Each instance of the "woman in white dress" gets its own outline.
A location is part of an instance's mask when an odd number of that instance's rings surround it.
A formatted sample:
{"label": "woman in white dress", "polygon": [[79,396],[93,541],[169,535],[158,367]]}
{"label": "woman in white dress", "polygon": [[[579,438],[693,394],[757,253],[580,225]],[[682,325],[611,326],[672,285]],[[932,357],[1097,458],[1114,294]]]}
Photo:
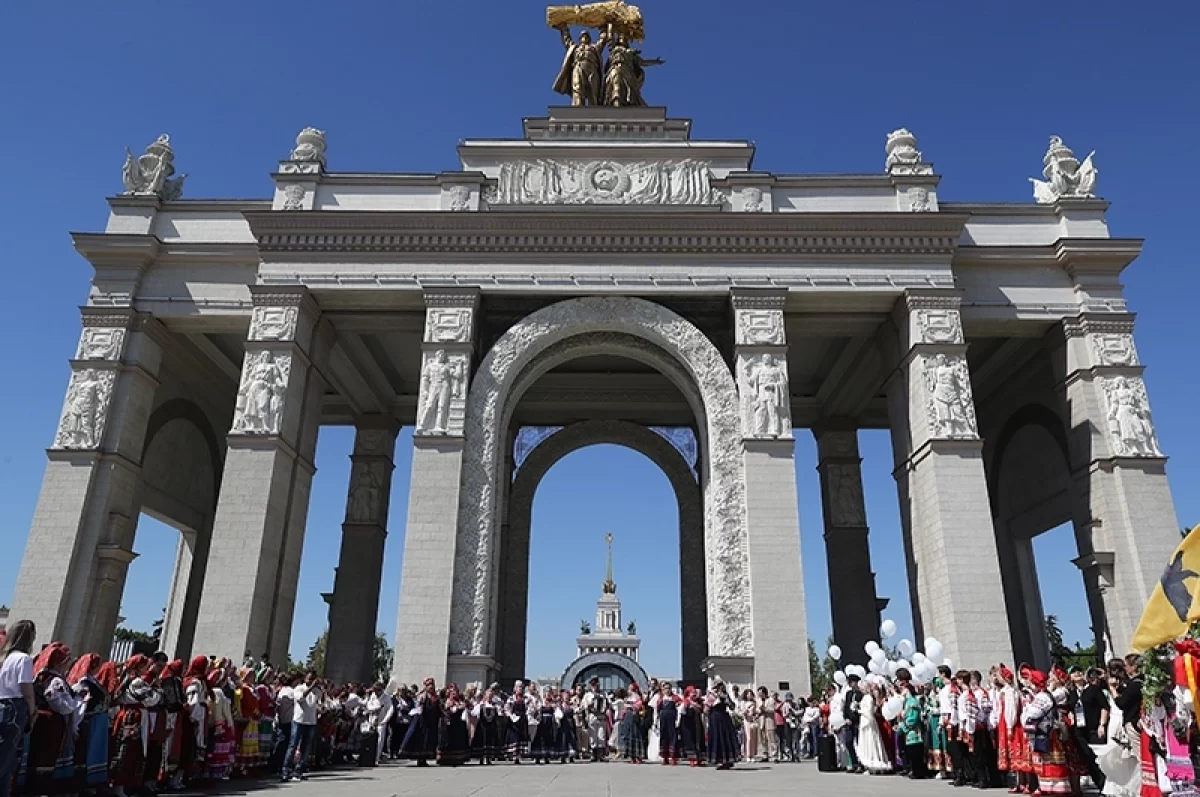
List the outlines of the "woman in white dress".
{"label": "woman in white dress", "polygon": [[1097,763],[1106,776],[1106,782],[1101,793],[1110,797],[1138,797],[1141,793],[1141,775],[1139,759],[1139,739],[1136,735],[1131,739],[1126,731],[1122,710],[1115,704],[1115,696],[1124,686],[1120,679],[1110,676],[1108,680],[1108,721],[1106,726],[1105,743],[1101,745],[1091,745],[1097,756]]}
{"label": "woman in white dress", "polygon": [[647,704],[649,715],[652,719],[652,724],[648,732],[647,755],[646,760],[651,763],[657,763],[661,761],[660,750],[661,740],[658,715],[658,709],[661,699],[660,687],[657,679],[652,678],[647,693]]}
{"label": "woman in white dress", "polygon": [[859,729],[855,749],[861,766],[872,774],[890,773],[894,770],[883,743],[876,712],[882,704],[878,687],[870,683],[865,689],[860,704]]}

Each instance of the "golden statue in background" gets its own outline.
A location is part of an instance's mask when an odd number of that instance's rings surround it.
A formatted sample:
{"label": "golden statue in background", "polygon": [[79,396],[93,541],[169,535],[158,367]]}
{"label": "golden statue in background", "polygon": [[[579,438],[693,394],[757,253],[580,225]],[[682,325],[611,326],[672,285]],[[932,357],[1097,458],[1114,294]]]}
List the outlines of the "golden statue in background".
{"label": "golden statue in background", "polygon": [[[663,63],[662,59],[647,59],[630,43],[644,39],[645,31],[640,9],[621,0],[571,6],[552,6],[547,8],[547,25],[560,31],[566,51],[561,69],[553,85],[554,91],[571,97],[573,106],[595,105],[626,106],[646,105],[641,92],[645,77],[644,67]],[[568,27],[572,25],[599,29],[598,39],[594,44],[590,31],[584,30],[575,41]],[[606,46],[609,51],[608,62],[602,65],[601,56]]]}

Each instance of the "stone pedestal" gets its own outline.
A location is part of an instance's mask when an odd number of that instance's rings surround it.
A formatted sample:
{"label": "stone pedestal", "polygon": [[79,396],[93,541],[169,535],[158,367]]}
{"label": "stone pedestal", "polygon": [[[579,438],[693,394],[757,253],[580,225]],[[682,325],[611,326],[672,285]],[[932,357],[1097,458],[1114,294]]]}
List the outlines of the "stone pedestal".
{"label": "stone pedestal", "polygon": [[238,660],[247,654],[257,657],[266,652],[274,663],[286,661],[306,522],[324,383],[316,367],[328,357],[333,331],[319,320],[319,311],[305,289],[256,289],[251,289],[255,305],[249,331],[234,421],[230,432],[221,491],[215,517],[204,592],[197,620],[194,650]]}
{"label": "stone pedestal", "polygon": [[117,621],[127,565],[132,558],[133,533],[141,506],[141,458],[167,331],[152,317],[122,308],[83,308],[83,327],[58,428],[53,442],[14,595],[10,618],[34,620],[40,643],[60,640],[76,650],[108,652]]}
{"label": "stone pedestal", "polygon": [[467,653],[448,650],[455,563],[455,551],[464,444],[463,419],[471,366],[475,310],[479,299],[476,292],[452,291],[426,294],[427,307],[423,349],[422,383],[418,404],[401,581],[393,678],[410,684],[431,676],[440,683],[445,682],[449,656]]}
{"label": "stone pedestal", "polygon": [[500,665],[490,656],[479,656],[455,654],[451,654],[448,658],[446,681],[456,683],[460,689],[464,690],[470,685],[477,685],[484,689],[494,681]]}
{"label": "stone pedestal", "polygon": [[755,680],[770,687],[781,681],[803,684],[807,690],[809,679],[806,620],[799,539],[799,517],[796,493],[794,453],[783,312],[785,294],[774,291],[736,291],[731,296],[735,319],[735,358],[743,424],[747,527],[754,642]]}
{"label": "stone pedestal", "polygon": [[997,550],[978,431],[957,295],[951,292],[907,293],[898,306],[887,342],[897,367],[887,387],[890,417],[916,639],[934,637],[941,641],[955,666],[983,669],[997,662],[1012,661],[1012,650],[998,563]]}
{"label": "stone pedestal", "polygon": [[[708,656],[701,663],[701,669],[705,676],[710,689],[715,682],[720,681],[731,687],[736,686],[744,688],[756,685],[755,664],[755,657],[734,657]],[[767,687],[773,688],[773,683]]]}
{"label": "stone pedestal", "polygon": [[387,418],[364,419],[357,428],[341,547],[329,612],[329,628],[325,664],[325,676],[337,683],[373,681],[375,677],[373,670],[373,649],[376,629],[393,464],[393,455],[398,427]]}
{"label": "stone pedestal", "polygon": [[869,545],[869,533],[862,482],[857,430],[852,420],[834,419],[813,430],[817,442],[832,622],[834,640],[844,652],[843,659],[846,663],[866,663],[865,643],[879,637],[880,617]]}
{"label": "stone pedestal", "polygon": [[1086,313],[1076,318],[1065,319],[1055,357],[1062,373],[1061,394],[1069,429],[1068,443],[1076,504],[1074,521],[1089,597],[1102,602],[1114,656],[1126,653],[1145,602],[1153,590],[1179,541],[1177,518],[1165,471],[1166,461],[1156,437],[1141,365],[1133,339],[1133,316],[1125,313]]}

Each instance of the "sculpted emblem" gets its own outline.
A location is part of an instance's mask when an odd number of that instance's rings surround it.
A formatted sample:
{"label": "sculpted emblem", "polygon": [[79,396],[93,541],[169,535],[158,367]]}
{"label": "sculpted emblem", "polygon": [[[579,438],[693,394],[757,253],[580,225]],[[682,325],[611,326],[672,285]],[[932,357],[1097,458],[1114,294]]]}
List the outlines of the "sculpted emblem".
{"label": "sculpted emblem", "polygon": [[631,179],[627,170],[619,164],[606,161],[601,161],[590,164],[585,171],[584,182],[600,201],[612,201],[616,198],[624,195],[629,191],[631,184]]}

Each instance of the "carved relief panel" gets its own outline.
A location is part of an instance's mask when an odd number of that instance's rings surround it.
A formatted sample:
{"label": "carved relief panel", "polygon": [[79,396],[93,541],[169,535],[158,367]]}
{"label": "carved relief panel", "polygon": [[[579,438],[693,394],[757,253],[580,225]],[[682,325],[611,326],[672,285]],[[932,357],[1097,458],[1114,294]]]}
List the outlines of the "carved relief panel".
{"label": "carved relief panel", "polygon": [[421,435],[461,436],[463,432],[469,363],[467,353],[449,353],[444,349],[424,353],[417,417],[416,434]]}
{"label": "carved relief panel", "polygon": [[85,327],[82,332],[75,359],[80,360],[99,360],[116,361],[120,359],[126,335],[126,329],[117,327]]}
{"label": "carved relief panel", "polygon": [[286,402],[292,358],[290,354],[267,351],[246,353],[236,402],[235,415],[231,432],[241,434],[259,434],[272,435],[279,434]]}
{"label": "carved relief panel", "polygon": [[738,309],[736,313],[736,345],[761,345],[782,346],[786,340],[783,323],[783,312],[776,310],[754,309]]}
{"label": "carved relief panel", "polygon": [[377,523],[382,525],[387,520],[384,516],[388,497],[390,464],[383,460],[354,462],[351,469],[349,493],[347,502],[346,523]]}
{"label": "carved relief panel", "polygon": [[753,355],[738,354],[738,383],[744,437],[762,439],[787,439],[792,437],[789,384],[786,359],[769,353]]}
{"label": "carved relief panel", "polygon": [[467,308],[449,308],[433,307],[426,310],[425,343],[466,343],[470,342],[471,324],[471,310]]}
{"label": "carved relief panel", "polygon": [[915,313],[917,332],[917,342],[921,343],[944,344],[962,344],[964,340],[959,310],[946,308],[944,309],[917,309]]}
{"label": "carved relief panel", "polygon": [[95,449],[101,446],[104,431],[116,381],[116,371],[86,368],[73,372],[68,388],[54,442],[52,447],[58,449]]}
{"label": "carved relief panel", "polygon": [[832,525],[839,527],[863,527],[867,525],[861,475],[861,469],[858,464],[844,463],[829,463],[824,466],[826,470],[827,493],[824,499],[828,504]]}
{"label": "carved relief panel", "polygon": [[938,354],[933,356],[927,355],[920,357],[921,376],[926,394],[926,412],[930,439],[974,439],[979,437],[967,362],[963,355]]}
{"label": "carved relief panel", "polygon": [[1105,397],[1107,430],[1114,455],[1126,457],[1163,457],[1157,441],[1144,382],[1140,377],[1115,376],[1099,379]]}
{"label": "carved relief panel", "polygon": [[1126,333],[1093,333],[1088,336],[1091,342],[1096,364],[1104,366],[1137,366],[1139,362],[1132,334]]}
{"label": "carved relief panel", "polygon": [[258,306],[254,308],[248,337],[252,341],[289,341],[295,338],[299,308],[295,306],[279,307]]}

